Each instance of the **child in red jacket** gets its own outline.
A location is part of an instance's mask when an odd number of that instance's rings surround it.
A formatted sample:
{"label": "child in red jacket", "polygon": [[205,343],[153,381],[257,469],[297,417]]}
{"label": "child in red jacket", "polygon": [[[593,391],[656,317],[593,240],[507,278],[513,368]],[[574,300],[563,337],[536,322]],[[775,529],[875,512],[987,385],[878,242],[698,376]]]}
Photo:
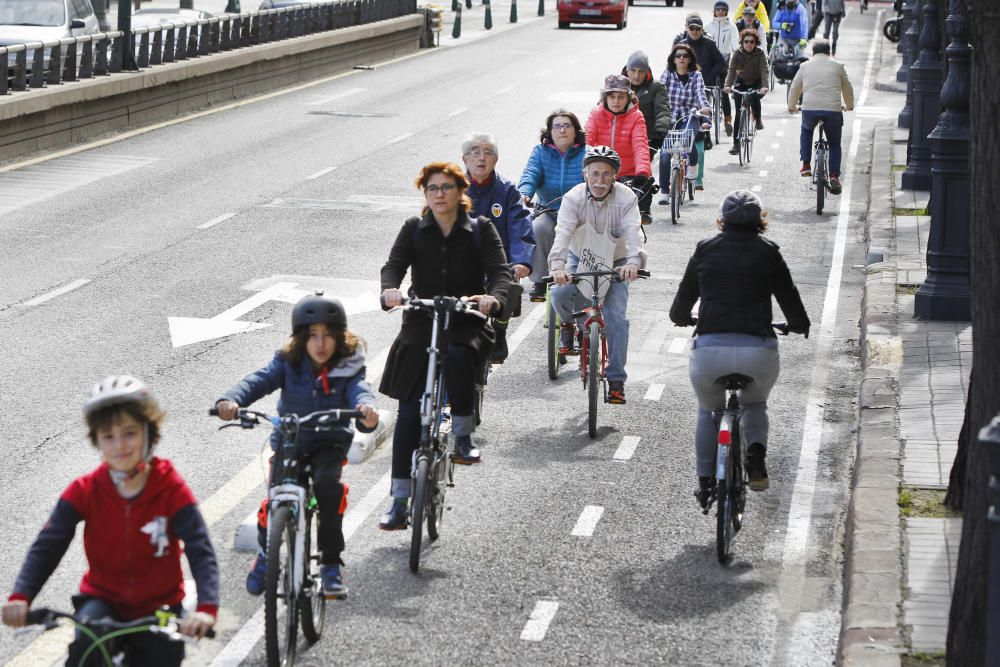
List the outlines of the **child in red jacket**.
{"label": "child in red jacket", "polygon": [[[164,415],[145,383],[128,376],[111,376],[95,386],[83,409],[91,442],[101,453],[104,460],[96,470],[73,481],[63,492],[45,526],[30,549],[2,613],[3,623],[16,628],[25,625],[30,604],[62,559],[74,536],[77,522],[84,521],[84,547],[89,567],[73,600],[77,618],[131,620],[150,615],[164,605],[179,613],[184,596],[179,541],[183,541],[198,593],[198,610],[179,621],[182,634],[201,638],[214,624],[218,606],[218,566],[208,531],[193,494],[169,461],[152,456]],[[151,666],[180,666],[184,656],[184,645],[152,633],[136,633],[123,638],[127,663]],[[79,629],[70,647],[67,665],[76,665],[92,643]],[[94,652],[93,665],[103,660]]]}

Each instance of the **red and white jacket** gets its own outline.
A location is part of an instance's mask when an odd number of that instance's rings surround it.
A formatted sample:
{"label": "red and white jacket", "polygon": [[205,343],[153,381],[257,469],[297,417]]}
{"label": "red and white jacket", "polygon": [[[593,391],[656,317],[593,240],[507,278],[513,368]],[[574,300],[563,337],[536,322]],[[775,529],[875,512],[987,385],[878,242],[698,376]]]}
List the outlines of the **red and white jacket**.
{"label": "red and white jacket", "polygon": [[9,599],[32,602],[59,563],[73,539],[77,523],[84,521],[84,548],[89,567],[80,584],[81,595],[102,599],[111,605],[117,618],[127,620],[153,614],[160,606],[178,606],[184,599],[184,583],[180,560],[182,540],[197,588],[199,610],[215,616],[219,601],[219,577],[218,566],[205,523],[193,494],[169,461],[153,457],[146,485],[136,497],[128,499],[121,496],[110,477],[107,463],[73,481],[62,494],[48,521],[29,550]]}
{"label": "red and white jacket", "polygon": [[618,174],[619,178],[638,175],[652,176],[646,125],[645,120],[633,95],[626,110],[619,114],[614,114],[602,103],[592,109],[586,123],[586,139],[589,146],[609,146],[618,153],[622,161]]}

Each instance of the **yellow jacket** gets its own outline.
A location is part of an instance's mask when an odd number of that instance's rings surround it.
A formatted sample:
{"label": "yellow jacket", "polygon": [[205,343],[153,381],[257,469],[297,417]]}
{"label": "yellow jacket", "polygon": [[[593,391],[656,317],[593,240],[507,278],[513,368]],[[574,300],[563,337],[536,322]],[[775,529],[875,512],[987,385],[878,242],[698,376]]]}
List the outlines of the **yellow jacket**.
{"label": "yellow jacket", "polygon": [[[762,2],[758,2],[755,11],[756,18],[760,21],[766,33],[770,31],[770,22],[766,8]],[[734,23],[738,21],[742,18],[742,13],[745,6],[745,1],[741,0],[737,6],[732,19]]]}

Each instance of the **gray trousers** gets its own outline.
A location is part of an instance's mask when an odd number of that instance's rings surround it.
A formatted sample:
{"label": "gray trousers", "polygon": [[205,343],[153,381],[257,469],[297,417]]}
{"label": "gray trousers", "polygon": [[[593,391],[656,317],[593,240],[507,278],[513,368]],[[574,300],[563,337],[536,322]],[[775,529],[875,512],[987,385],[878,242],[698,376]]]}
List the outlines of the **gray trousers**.
{"label": "gray trousers", "polygon": [[699,407],[695,438],[696,442],[697,474],[703,477],[715,476],[714,466],[717,443],[717,423],[713,413],[725,409],[725,389],[716,379],[729,374],[738,373],[752,377],[753,381],[739,394],[743,411],[739,422],[746,444],[759,443],[766,447],[769,427],[766,405],[767,398],[778,377],[780,364],[776,340],[747,336],[755,344],[751,346],[698,344],[697,338],[693,341],[689,361],[689,377],[699,403]]}
{"label": "gray trousers", "polygon": [[546,213],[533,218],[532,224],[535,241],[535,246],[533,257],[532,271],[529,278],[534,282],[540,282],[542,278],[548,275],[548,256],[554,243],[556,220],[554,216]]}

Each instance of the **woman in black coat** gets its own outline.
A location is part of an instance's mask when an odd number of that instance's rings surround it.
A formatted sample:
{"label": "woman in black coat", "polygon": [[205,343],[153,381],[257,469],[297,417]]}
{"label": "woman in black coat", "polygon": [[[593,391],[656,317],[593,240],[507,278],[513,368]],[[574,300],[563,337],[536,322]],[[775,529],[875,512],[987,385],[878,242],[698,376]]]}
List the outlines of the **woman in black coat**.
{"label": "woman in black coat", "polygon": [[[467,297],[478,304],[479,310],[486,315],[503,307],[512,277],[499,235],[488,218],[469,219],[468,212],[473,204],[465,194],[469,184],[463,169],[453,163],[437,162],[425,165],[416,181],[417,187],[423,191],[426,205],[421,215],[405,222],[381,271],[382,300],[387,309],[400,304],[403,296],[399,288],[408,269],[412,272],[409,296],[420,298],[439,296]],[[394,432],[391,494],[394,502],[379,524],[384,531],[407,528],[406,506],[410,493],[412,454],[420,442],[420,395],[424,389],[433,322],[428,312],[405,311],[399,335],[391,347],[379,391],[399,401],[398,414]],[[456,463],[477,464],[481,459],[471,437],[475,427],[474,406],[476,373],[490,357],[495,334],[486,321],[468,315],[456,315],[451,321],[446,349],[442,350],[455,444],[453,459]]]}
{"label": "woman in black coat", "polygon": [[769,486],[765,463],[768,429],[766,400],[780,372],[777,340],[772,325],[772,295],[777,299],[791,331],[808,335],[810,322],[797,289],[777,245],[761,236],[768,226],[759,198],[752,192],[740,190],[729,193],[721,207],[720,234],[700,242],[689,262],[670,311],[670,318],[678,327],[695,324],[691,314],[693,306],[700,299],[696,328],[689,361],[689,376],[700,406],[695,436],[699,487],[695,495],[704,509],[707,505],[715,486],[716,424],[712,413],[724,409],[725,389],[715,380],[725,375],[740,373],[754,378],[741,393],[741,430],[748,444],[746,467],[752,491],[764,491]]}

